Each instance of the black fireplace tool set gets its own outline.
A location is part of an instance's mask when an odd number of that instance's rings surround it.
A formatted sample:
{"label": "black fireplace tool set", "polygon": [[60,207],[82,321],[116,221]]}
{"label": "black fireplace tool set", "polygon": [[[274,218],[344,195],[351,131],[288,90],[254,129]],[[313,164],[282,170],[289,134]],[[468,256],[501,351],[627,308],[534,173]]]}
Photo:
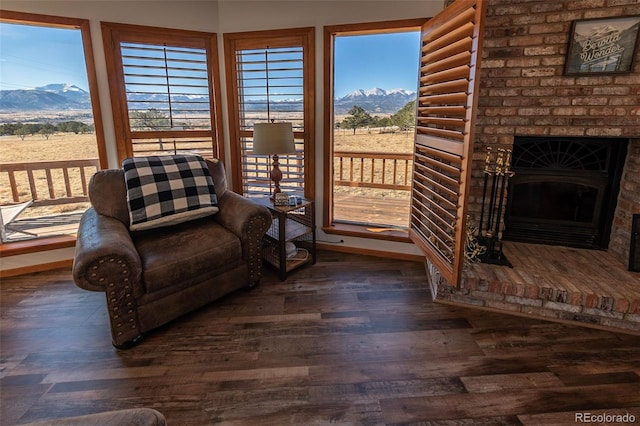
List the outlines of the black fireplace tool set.
{"label": "black fireplace tool set", "polygon": [[511,149],[498,148],[495,161],[492,157],[492,148],[488,147],[483,171],[484,175],[483,193],[480,217],[477,229],[469,227],[467,232],[466,257],[471,261],[503,265],[512,267],[511,263],[507,260],[502,251],[502,233],[501,226],[503,213],[505,193],[509,179],[514,176],[514,172],[510,170],[511,166]]}

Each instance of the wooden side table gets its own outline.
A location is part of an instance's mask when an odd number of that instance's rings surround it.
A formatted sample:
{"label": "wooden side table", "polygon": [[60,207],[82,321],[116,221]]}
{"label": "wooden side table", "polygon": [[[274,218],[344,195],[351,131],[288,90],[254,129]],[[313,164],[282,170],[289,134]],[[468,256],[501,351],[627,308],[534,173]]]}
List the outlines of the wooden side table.
{"label": "wooden side table", "polygon": [[[316,260],[315,204],[313,200],[302,199],[302,203],[294,206],[275,206],[272,200],[266,197],[251,199],[267,207],[272,215],[273,221],[263,240],[263,257],[267,264],[278,270],[281,281],[287,278],[288,273],[306,264],[315,264]],[[287,243],[289,243],[290,253],[287,253]],[[290,250],[294,247],[290,244],[295,245],[295,251]]]}

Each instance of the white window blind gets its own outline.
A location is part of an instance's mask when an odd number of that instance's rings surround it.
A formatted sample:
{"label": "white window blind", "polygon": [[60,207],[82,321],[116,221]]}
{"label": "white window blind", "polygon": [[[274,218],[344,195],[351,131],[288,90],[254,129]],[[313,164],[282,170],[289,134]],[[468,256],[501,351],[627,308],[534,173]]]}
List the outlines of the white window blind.
{"label": "white window blind", "polygon": [[122,42],[121,49],[128,110],[131,130],[211,129],[209,90],[209,81],[207,71],[207,55],[204,49],[186,48]]}
{"label": "white window blind", "polygon": [[268,174],[271,169],[269,156],[253,154],[253,127],[255,123],[274,121],[292,122],[296,145],[296,154],[279,155],[280,168],[283,173],[283,179],[280,184],[283,191],[302,194],[304,190],[304,140],[301,136],[304,131],[304,48],[300,47],[289,47],[237,50],[236,55],[237,86],[242,167],[242,178],[243,192],[247,195],[269,194],[271,182]]}

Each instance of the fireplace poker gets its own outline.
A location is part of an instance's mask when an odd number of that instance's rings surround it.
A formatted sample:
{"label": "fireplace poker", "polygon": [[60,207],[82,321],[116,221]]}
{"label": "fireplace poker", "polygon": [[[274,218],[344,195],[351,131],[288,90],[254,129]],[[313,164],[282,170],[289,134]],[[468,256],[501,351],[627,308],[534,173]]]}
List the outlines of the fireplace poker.
{"label": "fireplace poker", "polygon": [[491,165],[490,167],[491,160],[491,156],[492,148],[487,146],[487,153],[485,157],[485,163],[483,172],[484,174],[484,179],[482,200],[480,216],[478,227],[478,234],[482,234],[484,214],[485,208],[485,202],[487,190],[488,181],[488,177],[491,173]]}
{"label": "fireplace poker", "polygon": [[502,171],[502,167],[504,148],[498,148],[498,153],[496,159],[494,170],[492,176],[492,188],[490,197],[490,201],[488,215],[488,219],[487,230],[486,235],[490,238],[494,235],[493,230],[493,226],[494,210],[496,206],[495,201],[496,191],[497,193],[498,179],[499,175]]}
{"label": "fireplace poker", "polygon": [[504,195],[506,184],[510,177],[511,177],[515,174],[510,170],[511,164],[511,150],[507,148],[506,152],[506,156],[501,172],[501,186],[499,195],[499,199],[498,208],[496,216],[496,234],[500,240],[501,239],[500,224],[502,212]]}

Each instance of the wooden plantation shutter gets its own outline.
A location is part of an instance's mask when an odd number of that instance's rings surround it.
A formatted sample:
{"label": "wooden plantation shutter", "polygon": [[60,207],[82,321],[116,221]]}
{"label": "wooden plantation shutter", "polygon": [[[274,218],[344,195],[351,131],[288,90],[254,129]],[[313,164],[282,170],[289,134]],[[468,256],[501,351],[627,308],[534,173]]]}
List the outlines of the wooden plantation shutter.
{"label": "wooden plantation shutter", "polygon": [[234,190],[248,196],[269,195],[272,183],[268,174],[271,169],[271,156],[253,154],[253,128],[255,123],[272,121],[292,123],[296,153],[279,155],[279,167],[284,175],[280,185],[283,191],[313,198],[314,178],[313,149],[314,121],[313,117],[314,51],[314,28],[309,28],[224,34],[231,151],[233,164],[232,173]]}
{"label": "wooden plantation shutter", "polygon": [[429,260],[438,268],[445,279],[454,286],[459,284],[464,258],[465,221],[467,194],[472,163],[475,106],[478,83],[477,70],[481,56],[483,0],[458,0],[424,25],[422,29],[422,41],[414,155],[414,164],[410,226],[410,237],[423,251]]}
{"label": "wooden plantation shutter", "polygon": [[218,78],[217,43],[215,34],[177,30],[103,23],[103,34],[116,128],[120,161],[124,157],[186,153],[199,154],[207,158],[221,158]]}

